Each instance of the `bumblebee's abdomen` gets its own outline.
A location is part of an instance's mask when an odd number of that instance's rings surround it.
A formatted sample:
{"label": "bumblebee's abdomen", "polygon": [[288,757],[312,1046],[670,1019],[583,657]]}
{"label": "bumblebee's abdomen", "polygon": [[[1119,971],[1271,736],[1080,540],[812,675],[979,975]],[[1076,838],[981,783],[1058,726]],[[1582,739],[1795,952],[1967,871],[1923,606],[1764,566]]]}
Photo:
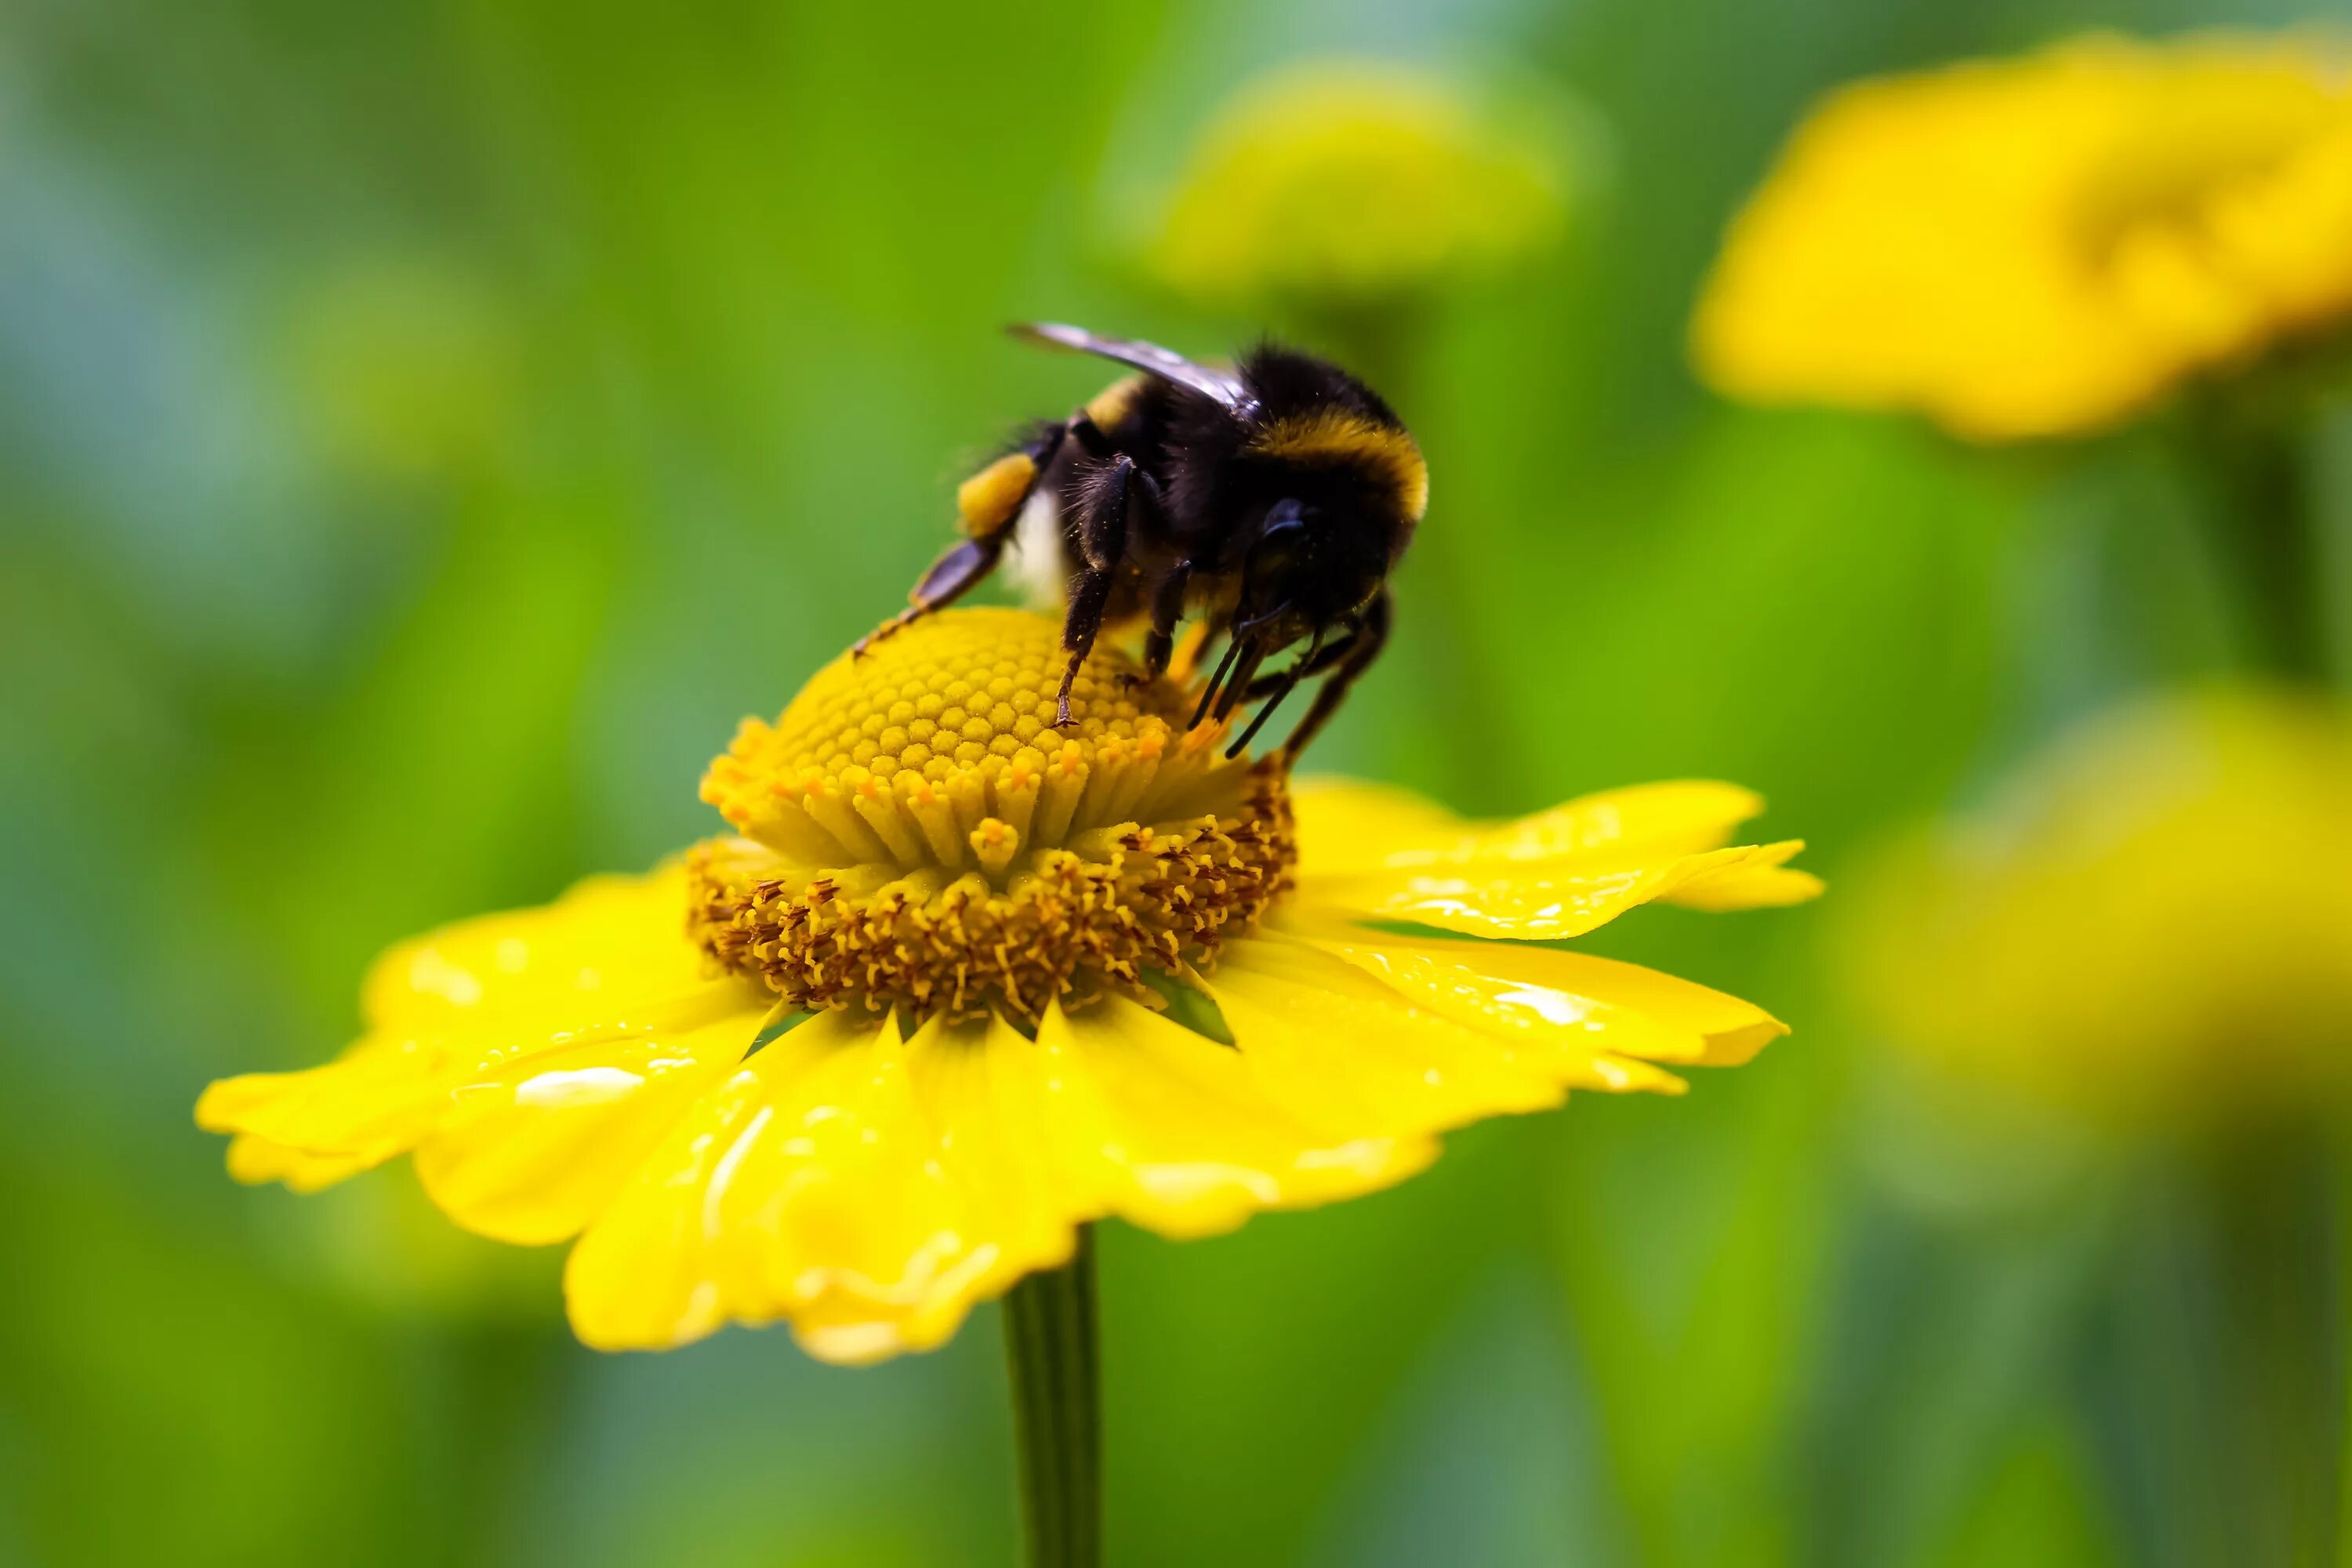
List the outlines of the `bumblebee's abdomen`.
{"label": "bumblebee's abdomen", "polygon": [[1139,373],[1112,383],[1086,405],[1085,411],[1089,420],[1098,428],[1114,438],[1140,413],[1144,392],[1150,378]]}

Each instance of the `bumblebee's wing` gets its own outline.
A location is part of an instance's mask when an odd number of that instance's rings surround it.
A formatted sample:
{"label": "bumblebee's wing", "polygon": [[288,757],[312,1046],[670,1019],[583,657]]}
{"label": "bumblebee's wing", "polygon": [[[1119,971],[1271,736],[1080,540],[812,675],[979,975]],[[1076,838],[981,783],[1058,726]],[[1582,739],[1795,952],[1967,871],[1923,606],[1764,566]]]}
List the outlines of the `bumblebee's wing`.
{"label": "bumblebee's wing", "polygon": [[1015,337],[1045,345],[1098,355],[1202,394],[1229,409],[1240,410],[1251,401],[1242,383],[1230,374],[1202,366],[1171,351],[1147,342],[1104,339],[1077,327],[1057,323],[1019,323],[1008,329]]}

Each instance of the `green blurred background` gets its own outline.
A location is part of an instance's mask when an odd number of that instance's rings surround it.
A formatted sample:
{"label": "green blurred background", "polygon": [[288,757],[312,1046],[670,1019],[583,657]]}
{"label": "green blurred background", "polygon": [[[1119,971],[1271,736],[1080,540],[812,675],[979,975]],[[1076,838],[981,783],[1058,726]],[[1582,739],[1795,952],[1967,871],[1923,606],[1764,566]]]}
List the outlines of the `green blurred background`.
{"label": "green blurred background", "polygon": [[[959,6],[22,0],[0,31],[0,1011],[7,1111],[0,1181],[0,1561],[45,1563],[992,1564],[1014,1550],[1009,1434],[992,1312],[938,1354],[841,1372],[749,1331],[667,1356],[597,1356],[563,1330],[554,1259],[459,1236],[391,1170],[312,1200],[232,1186],[189,1107],[215,1075],[319,1060],[352,1033],[359,970],[386,941],[470,910],[541,900],[585,871],[641,866],[710,826],[694,781],[724,738],[890,609],[948,534],[951,482],[1016,417],[1066,409],[1104,378],[1006,342],[1001,322],[1044,315],[1216,353],[1268,323],[1191,311],[1131,266],[1122,220],[1235,83],[1321,53],[1465,62],[1582,100],[1586,175],[1559,249],[1429,309],[1401,402],[1436,476],[1431,521],[1401,580],[1401,635],[1316,760],[1496,813],[1649,776],[1719,775],[1758,786],[1830,882],[1896,825],[1964,797],[2066,715],[2145,683],[2231,668],[2246,640],[2188,543],[2196,502],[2155,441],[2116,440],[2082,463],[1970,454],[1903,420],[1733,410],[1693,384],[1684,320],[1723,224],[1808,100],[1852,75],[2029,46],[2078,29],[2294,20],[2294,5],[1480,0],[1458,5]],[[1647,910],[1601,945],[1761,1001],[1797,1034],[1681,1101],[1602,1099],[1459,1134],[1434,1172],[1387,1195],[1181,1247],[1116,1226],[1104,1241],[1111,1549],[1120,1564],[1907,1564],[2309,1562],[2265,1542],[2267,1467],[2221,1476],[2201,1458],[2216,1433],[2165,1380],[2202,1353],[2159,1302],[2189,1220],[2118,1221],[2096,1180],[2005,1147],[1937,1158],[1834,980],[1834,901],[1736,920]],[[2352,420],[2333,427],[2336,522],[2352,511]]]}

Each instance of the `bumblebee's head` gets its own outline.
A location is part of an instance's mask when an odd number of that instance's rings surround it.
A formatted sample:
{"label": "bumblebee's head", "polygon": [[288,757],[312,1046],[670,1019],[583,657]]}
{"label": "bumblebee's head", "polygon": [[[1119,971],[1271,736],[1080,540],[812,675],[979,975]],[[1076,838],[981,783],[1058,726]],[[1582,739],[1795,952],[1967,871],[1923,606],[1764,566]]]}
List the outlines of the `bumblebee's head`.
{"label": "bumblebee's head", "polygon": [[[1192,449],[1217,456],[1200,466],[1203,492],[1234,525],[1219,570],[1238,577],[1227,658],[1203,690],[1202,711],[1223,719],[1242,700],[1265,691],[1267,700],[1234,747],[1242,747],[1304,675],[1327,667],[1320,658],[1368,626],[1388,577],[1405,552],[1426,507],[1429,476],[1418,446],[1385,401],[1349,374],[1318,357],[1268,344],[1244,356],[1237,370],[1243,395],[1223,426],[1237,437],[1224,447],[1209,426]],[[1302,643],[1305,648],[1282,674],[1258,680],[1260,664]]]}
{"label": "bumblebee's head", "polygon": [[1334,656],[1365,630],[1402,543],[1395,528],[1357,510],[1325,508],[1292,496],[1270,504],[1249,534],[1226,656],[1203,690],[1195,721],[1208,714],[1222,720],[1240,702],[1260,695],[1259,668],[1270,658],[1304,644],[1283,675],[1270,678],[1264,705],[1227,753],[1237,756],[1303,677],[1324,667],[1320,658],[1328,647]]}
{"label": "bumblebee's head", "polygon": [[1362,607],[1401,558],[1427,507],[1428,472],[1418,445],[1386,403],[1364,384],[1327,360],[1266,345],[1244,360],[1242,373],[1259,412],[1234,460],[1236,489],[1250,499],[1239,508],[1252,549],[1246,574],[1253,583],[1271,578],[1289,584],[1299,611],[1313,624],[1328,624]]}
{"label": "bumblebee's head", "polygon": [[1401,548],[1391,529],[1381,519],[1299,497],[1282,497],[1270,505],[1254,533],[1244,565],[1237,623],[1270,651],[1350,623],[1379,592]]}

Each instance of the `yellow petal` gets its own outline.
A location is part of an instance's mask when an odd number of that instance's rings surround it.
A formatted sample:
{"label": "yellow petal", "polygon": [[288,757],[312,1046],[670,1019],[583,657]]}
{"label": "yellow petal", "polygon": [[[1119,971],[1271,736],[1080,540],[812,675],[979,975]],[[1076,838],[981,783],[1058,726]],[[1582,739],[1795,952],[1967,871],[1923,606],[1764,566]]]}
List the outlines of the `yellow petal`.
{"label": "yellow petal", "polygon": [[1293,798],[1303,862],[1316,875],[1378,869],[1395,847],[1444,842],[1465,832],[1464,821],[1444,807],[1403,788],[1339,778],[1306,778],[1293,781]]}
{"label": "yellow petal", "polygon": [[246,1134],[291,1149],[350,1160],[357,1169],[376,1163],[409,1147],[446,1108],[451,1052],[439,1041],[375,1037],[361,1041],[331,1064],[297,1072],[246,1075],[212,1083],[197,1101],[196,1121],[205,1131]]}
{"label": "yellow petal", "polygon": [[552,1050],[578,1058],[592,1040],[624,1057],[634,1047],[628,1042],[675,1039],[723,1021],[751,1021],[737,1036],[737,1054],[747,1048],[764,1009],[754,994],[737,982],[698,980],[693,992],[611,1021],[558,1014],[535,1019],[520,1014],[445,1038],[381,1033],[362,1039],[331,1064],[291,1073],[247,1075],[212,1084],[199,1100],[195,1119],[209,1131],[253,1134],[313,1153],[353,1156],[372,1164],[408,1148],[431,1133],[454,1109],[456,1090],[509,1071],[530,1077],[532,1062]]}
{"label": "yellow petal", "polygon": [[[1242,1055],[1118,998],[1106,998],[1072,1018],[1052,1010],[1034,1041],[1000,1021],[926,1024],[910,1040],[842,1014],[819,1016],[744,1063],[690,1109],[579,1241],[566,1278],[574,1330],[599,1348],[656,1348],[686,1342],[730,1322],[789,1321],[804,1347],[822,1359],[860,1363],[942,1343],[977,1303],[1069,1257],[1076,1225],[1112,1212],[1170,1235],[1195,1236],[1232,1227],[1259,1209],[1329,1202],[1397,1181],[1427,1164],[1436,1151],[1424,1136],[1357,1128],[1304,1091],[1279,1104]],[[1544,1086],[1511,1078],[1505,1097],[1517,1105],[1544,1102]],[[1413,1094],[1438,1093],[1421,1078],[1443,1050],[1415,1057]],[[1485,1106],[1509,1075],[1486,1067]]]}
{"label": "yellow petal", "polygon": [[[1553,1038],[1561,1054],[1561,1069],[1580,1088],[1680,1089],[1680,1081],[1626,1058],[1712,1066],[1743,1064],[1788,1027],[1761,1009],[1735,997],[1641,966],[1581,953],[1517,944],[1396,936],[1334,923],[1302,923],[1296,928],[1302,939],[1356,965],[1405,994],[1473,1026]],[[1594,1058],[1589,1077],[1577,1071],[1580,1053]]]}
{"label": "yellow petal", "polygon": [[691,1111],[575,1250],[568,1279],[574,1326],[585,1342],[610,1349],[681,1344],[730,1321],[789,1321],[804,1346],[822,1359],[860,1363],[943,1342],[975,1304],[1070,1255],[1076,1224],[1113,1212],[1174,1236],[1228,1229],[1259,1208],[1329,1202],[1403,1178],[1434,1157],[1425,1140],[1335,1132],[1272,1104],[1235,1053],[1119,999],[1106,999],[1073,1020],[1053,1011],[1034,1042],[999,1020],[953,1025],[933,1020],[901,1046],[895,1032],[829,1018],[812,1022],[757,1056]]}
{"label": "yellow petal", "polygon": [[1101,1207],[1160,1234],[1186,1238],[1228,1230],[1259,1209],[1309,1206],[1360,1194],[1404,1179],[1433,1161],[1437,1148],[1428,1138],[1356,1129],[1323,1106],[1279,1103],[1267,1090],[1244,1052],[1206,1038],[1124,998],[1110,996],[1074,1015],[1050,1011],[1034,1046],[1013,1037],[1038,1057],[1055,1091],[1045,1131],[1078,1190],[1100,1194]]}
{"label": "yellow petal", "polygon": [[1406,998],[1460,1024],[1512,1040],[1549,1074],[1571,1088],[1617,1091],[1647,1090],[1678,1095],[1685,1088],[1682,1080],[1639,1058],[1672,1058],[1680,1042],[1644,1016],[1611,1006],[1589,996],[1478,973],[1444,956],[1397,945],[1318,941],[1311,945],[1349,963]]}
{"label": "yellow petal", "polygon": [[988,1288],[1001,1260],[994,1238],[980,1234],[971,1198],[951,1172],[942,1134],[918,1100],[907,1045],[887,1026],[859,1047],[825,1051],[797,1074],[779,1074],[773,1126],[767,1136],[749,1142],[733,1184],[716,1210],[731,1241],[728,1275],[738,1312],[751,1320],[793,1316],[804,1343],[832,1360],[845,1355],[812,1331],[822,1326],[865,1335],[850,1359],[934,1346],[946,1340]]}
{"label": "yellow petal", "polygon": [[623,1015],[644,1003],[693,990],[705,982],[701,954],[682,936],[688,890],[682,860],[641,876],[599,876],[581,881],[548,905],[470,918],[394,946],[373,963],[362,988],[363,1015],[372,1030],[439,1035],[508,1019],[569,1018],[575,1028]]}
{"label": "yellow petal", "polygon": [[[544,908],[472,919],[400,945],[373,966],[363,1002],[372,1030],[333,1062],[300,1072],[247,1075],[214,1083],[199,1100],[195,1119],[207,1130],[248,1135],[356,1169],[379,1163],[427,1139],[456,1109],[455,1092],[468,1084],[533,1077],[530,1059],[549,1051],[566,1050],[574,1071],[593,1067],[579,1048],[593,1038],[612,1042],[614,1067],[627,1070],[640,1042],[667,1040],[748,1014],[754,1023],[766,1004],[748,982],[706,977],[698,952],[683,937],[683,873],[667,867],[648,876],[592,878]],[[260,1171],[268,1163],[254,1154],[245,1168]]]}
{"label": "yellow petal", "polygon": [[1759,847],[1755,857],[1726,863],[1684,880],[1665,899],[1675,904],[1712,912],[1728,912],[1750,909],[1784,907],[1808,901],[1824,891],[1824,882],[1811,873],[1788,868],[1782,863],[1803,848],[1801,839]]}
{"label": "yellow petal", "polygon": [[[603,1349],[655,1348],[685,1343],[716,1331],[729,1318],[714,1253],[724,1239],[717,1207],[741,1157],[738,1145],[762,1131],[774,1116],[760,1064],[791,1038],[789,1035],[744,1063],[693,1107],[575,1244],[566,1262],[565,1292],[571,1321],[583,1342]],[[821,1016],[794,1032],[829,1034],[834,1026]]]}
{"label": "yellow petal", "polygon": [[1489,936],[1554,938],[1580,934],[1639,902],[1662,897],[1715,910],[1799,902],[1821,891],[1817,879],[1781,867],[1801,843],[1721,849],[1738,824],[1762,810],[1761,797],[1737,786],[1704,780],[1652,784],[1591,795],[1512,822],[1468,825],[1403,792],[1358,784],[1326,784],[1300,791],[1303,897],[1377,918],[1417,920]]}
{"label": "yellow petal", "polygon": [[730,1320],[757,1324],[789,1318],[812,1352],[828,1360],[862,1361],[940,1343],[961,1320],[994,1256],[965,1241],[966,1202],[940,1157],[939,1139],[916,1101],[897,1027],[839,1013],[821,1015],[756,1055],[692,1108],[575,1247],[567,1270],[567,1295],[575,1332],[597,1348],[663,1348],[702,1337]]}
{"label": "yellow petal", "polygon": [[1608,865],[1576,858],[1501,868],[1483,865],[1418,872],[1370,874],[1314,883],[1301,893],[1318,905],[1364,918],[1413,921],[1484,937],[1520,940],[1557,940],[1582,935],[1641,903],[1690,894],[1706,908],[1733,908],[1744,895],[1809,896],[1819,886],[1807,878],[1801,889],[1788,881],[1801,872],[1759,881],[1759,873],[1774,871],[1802,845],[1790,841],[1773,845],[1738,847],[1649,861]]}
{"label": "yellow petal", "polygon": [[248,1133],[233,1138],[226,1157],[227,1169],[234,1179],[251,1185],[280,1181],[295,1193],[308,1194],[320,1191],[365,1169],[375,1162],[361,1157],[310,1154]]}
{"label": "yellow petal", "polygon": [[1433,858],[1454,864],[1501,862],[1523,863],[1591,854],[1638,850],[1654,856],[1709,849],[1723,846],[1738,825],[1764,810],[1761,797],[1739,786],[1707,781],[1682,781],[1635,786],[1581,797],[1546,811],[1485,827],[1435,857],[1391,856],[1391,864],[1427,864]]}
{"label": "yellow petal", "polygon": [[992,1256],[982,1270],[965,1274],[976,1297],[997,1292],[1028,1271],[1066,1259],[1075,1246],[1074,1224],[1104,1213],[1102,1173],[1093,1164],[1069,1157],[1063,1142],[1071,1126],[1089,1123],[1087,1087],[1066,1060],[1042,1042],[1027,1039],[999,1017],[951,1026],[932,1020],[908,1045],[911,1084],[941,1165],[960,1194],[966,1213],[960,1228],[967,1247],[986,1247]]}
{"label": "yellow petal", "polygon": [[462,1226],[499,1240],[526,1245],[552,1243],[575,1234],[603,1210],[690,1105],[746,1054],[765,1014],[756,1006],[729,1012],[709,1025],[675,1034],[602,1037],[488,1064],[480,1074],[448,1089],[450,1106],[415,1153],[418,1176],[433,1201]]}
{"label": "yellow petal", "polygon": [[1657,858],[1719,847],[1739,824],[1763,811],[1762,798],[1740,786],[1708,781],[1680,781],[1635,786],[1584,796],[1545,811],[1499,823],[1469,823],[1407,791],[1353,783],[1326,782],[1299,786],[1297,805],[1306,871],[1317,877],[1381,871],[1402,872],[1438,867],[1496,867],[1581,857]]}
{"label": "yellow petal", "polygon": [[1411,1138],[1497,1113],[1545,1108],[1561,1100],[1566,1088],[1535,1051],[1509,1039],[1463,1026],[1395,992],[1342,960],[1294,941],[1245,939],[1229,943],[1208,985],[1256,1083],[1269,1100],[1299,1117],[1337,1121],[1361,1137]]}

